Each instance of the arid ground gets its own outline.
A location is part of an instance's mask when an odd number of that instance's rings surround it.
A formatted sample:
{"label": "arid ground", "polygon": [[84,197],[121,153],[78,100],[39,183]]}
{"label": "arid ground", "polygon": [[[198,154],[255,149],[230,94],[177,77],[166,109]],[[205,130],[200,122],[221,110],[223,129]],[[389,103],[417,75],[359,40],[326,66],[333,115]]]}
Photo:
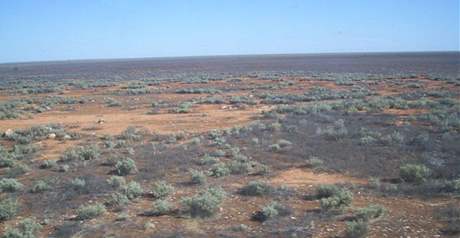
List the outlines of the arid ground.
{"label": "arid ground", "polygon": [[[58,62],[0,65],[0,231],[6,237],[389,237],[460,237],[460,58],[458,53],[422,55],[302,56],[167,59],[157,60]],[[16,233],[28,233],[34,236],[12,236]]]}

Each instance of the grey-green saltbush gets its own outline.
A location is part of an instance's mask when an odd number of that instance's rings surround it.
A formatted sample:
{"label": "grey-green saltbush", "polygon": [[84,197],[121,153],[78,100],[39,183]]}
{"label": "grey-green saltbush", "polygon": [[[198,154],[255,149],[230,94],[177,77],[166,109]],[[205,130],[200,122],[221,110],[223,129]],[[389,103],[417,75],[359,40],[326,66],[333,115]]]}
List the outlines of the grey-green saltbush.
{"label": "grey-green saltbush", "polygon": [[266,195],[272,192],[273,190],[273,188],[271,186],[264,182],[260,181],[250,181],[248,184],[240,189],[240,194],[248,196],[259,196]]}
{"label": "grey-green saltbush", "polygon": [[367,221],[359,220],[357,221],[351,221],[346,223],[346,225],[345,236],[348,238],[363,238],[367,236],[368,230],[368,223]]}
{"label": "grey-green saltbush", "polygon": [[400,176],[403,181],[411,183],[421,183],[425,181],[430,175],[431,171],[427,167],[423,165],[411,164],[407,164],[400,167]]}
{"label": "grey-green saltbush", "polygon": [[192,184],[196,184],[201,185],[206,183],[206,176],[204,172],[195,170],[192,170],[190,171],[191,175],[191,182]]}
{"label": "grey-green saltbush", "polygon": [[152,190],[152,193],[156,199],[162,199],[166,197],[171,194],[174,190],[174,187],[168,184],[164,181],[160,181],[155,183]]}
{"label": "grey-green saltbush", "polygon": [[216,188],[212,187],[192,197],[184,198],[182,201],[183,206],[185,207],[185,211],[193,217],[208,217],[214,215],[218,209],[225,196],[225,192],[220,188]]}
{"label": "grey-green saltbush", "polygon": [[213,166],[209,171],[209,175],[215,177],[221,177],[229,175],[231,171],[225,163],[219,163],[214,165]]}
{"label": "grey-green saltbush", "polygon": [[135,163],[133,159],[127,158],[118,161],[115,166],[115,170],[117,174],[121,176],[125,176],[129,174],[133,171],[136,171],[137,169],[137,168]]}
{"label": "grey-green saltbush", "polygon": [[85,220],[94,218],[101,215],[106,212],[106,209],[104,205],[102,204],[97,203],[97,204],[88,205],[84,205],[80,206],[77,210],[77,219],[80,220]]}
{"label": "grey-green saltbush", "polygon": [[21,190],[23,187],[23,185],[15,179],[9,178],[4,178],[0,180],[0,192],[15,192]]}
{"label": "grey-green saltbush", "polygon": [[18,210],[18,204],[16,200],[9,198],[8,198],[0,201],[0,221],[8,220],[13,218],[16,214]]}
{"label": "grey-green saltbush", "polygon": [[158,200],[154,202],[153,207],[152,215],[158,216],[162,215],[166,215],[172,211],[172,205],[166,200]]}
{"label": "grey-green saltbush", "polygon": [[34,193],[40,193],[46,191],[50,189],[50,187],[45,181],[41,180],[35,183],[31,189],[31,192]]}
{"label": "grey-green saltbush", "polygon": [[328,211],[326,210],[341,209],[347,207],[351,204],[353,197],[352,193],[349,191],[345,189],[341,189],[338,193],[334,195],[329,197],[323,198],[320,201],[320,205],[322,209]]}
{"label": "grey-green saltbush", "polygon": [[7,228],[5,232],[1,237],[4,238],[35,238],[39,230],[43,227],[33,219],[29,218],[24,218],[26,219],[21,220],[17,226],[16,228]]}

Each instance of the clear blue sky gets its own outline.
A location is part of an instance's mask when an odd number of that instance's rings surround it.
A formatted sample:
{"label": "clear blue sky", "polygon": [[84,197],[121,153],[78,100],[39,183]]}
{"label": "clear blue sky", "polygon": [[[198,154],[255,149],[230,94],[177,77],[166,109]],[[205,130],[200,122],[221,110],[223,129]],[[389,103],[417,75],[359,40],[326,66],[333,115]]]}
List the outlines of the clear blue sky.
{"label": "clear blue sky", "polygon": [[296,53],[387,51],[459,51],[459,0],[278,0],[201,0],[190,1],[168,0],[162,1],[118,0],[5,0],[0,2],[0,62],[105,58],[151,57],[204,55]]}

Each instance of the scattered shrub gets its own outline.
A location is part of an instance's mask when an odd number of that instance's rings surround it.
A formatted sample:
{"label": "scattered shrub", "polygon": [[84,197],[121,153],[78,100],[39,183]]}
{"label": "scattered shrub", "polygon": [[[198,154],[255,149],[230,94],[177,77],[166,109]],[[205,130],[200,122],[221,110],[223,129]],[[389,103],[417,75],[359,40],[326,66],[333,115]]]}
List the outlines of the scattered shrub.
{"label": "scattered shrub", "polygon": [[345,236],[348,238],[363,238],[367,236],[368,230],[368,223],[365,221],[360,220],[358,221],[351,221],[346,223],[346,225]]}
{"label": "scattered shrub", "polygon": [[45,181],[41,180],[36,182],[35,183],[31,189],[31,192],[34,193],[40,193],[46,191],[50,189],[50,187]]}
{"label": "scattered shrub", "polygon": [[39,168],[42,169],[48,169],[57,167],[57,162],[54,160],[45,160],[40,164]]}
{"label": "scattered shrub", "polygon": [[274,218],[278,216],[285,216],[291,213],[290,209],[282,205],[275,201],[273,202],[272,202],[268,205],[264,207],[261,211],[256,212],[252,217],[255,220],[263,222],[264,221]]}
{"label": "scattered shrub", "polygon": [[230,170],[225,163],[220,163],[213,165],[209,172],[209,175],[215,177],[221,177],[229,175],[231,171]]}
{"label": "scattered shrub", "polygon": [[0,202],[0,221],[8,220],[14,217],[16,214],[18,210],[18,206],[17,201],[10,198],[6,198],[8,199],[2,199]]}
{"label": "scattered shrub", "polygon": [[430,175],[431,171],[427,167],[423,165],[411,164],[407,164],[400,167],[400,176],[403,181],[411,183],[421,183],[425,181]]}
{"label": "scattered shrub", "polygon": [[21,220],[17,226],[16,228],[8,228],[2,236],[2,238],[35,238],[39,230],[43,227],[39,224],[33,219],[29,218],[24,218],[26,219]]}
{"label": "scattered shrub", "polygon": [[152,190],[152,194],[153,194],[155,198],[159,199],[163,199],[169,195],[174,191],[174,187],[168,184],[164,181],[160,181],[155,183]]}
{"label": "scattered shrub", "polygon": [[94,145],[90,145],[88,146],[80,146],[66,150],[60,159],[63,161],[82,160],[88,160],[97,159],[99,156],[99,149]]}
{"label": "scattered shrub", "polygon": [[15,179],[9,178],[4,178],[0,180],[0,192],[15,192],[21,190],[23,187],[23,185]]}
{"label": "scattered shrub", "polygon": [[142,195],[143,194],[143,190],[140,184],[134,181],[131,181],[125,186],[121,188],[126,196],[131,200],[136,198]]}
{"label": "scattered shrub", "polygon": [[352,193],[349,191],[345,189],[341,189],[338,193],[332,196],[320,199],[320,203],[321,209],[328,211],[329,210],[341,209],[345,207],[347,207],[351,204],[353,197]]}
{"label": "scattered shrub", "polygon": [[130,199],[125,194],[117,192],[110,194],[110,197],[106,203],[109,206],[114,208],[119,209],[125,206],[129,203]]}
{"label": "scattered shrub", "polygon": [[135,163],[133,159],[127,158],[125,159],[120,160],[115,164],[116,173],[121,176],[125,176],[129,174],[133,171],[136,171],[137,169],[137,168]]}
{"label": "scattered shrub", "polygon": [[324,165],[324,161],[314,156],[308,158],[306,161],[307,166],[316,170],[320,170],[323,169]]}
{"label": "scattered shrub", "polygon": [[202,171],[192,170],[190,171],[191,175],[191,184],[196,184],[201,185],[206,183],[206,175]]}
{"label": "scattered shrub", "polygon": [[216,188],[212,187],[192,197],[182,199],[182,202],[185,208],[185,211],[189,213],[193,217],[208,217],[214,215],[223,200],[225,196],[225,192],[220,188]]}
{"label": "scattered shrub", "polygon": [[119,176],[111,176],[108,180],[107,178],[107,183],[112,186],[112,187],[116,189],[121,188],[125,186],[126,186],[126,182],[124,178]]}
{"label": "scattered shrub", "polygon": [[264,182],[260,181],[250,181],[248,184],[240,189],[240,194],[248,196],[261,196],[266,195],[273,191],[273,189],[271,186]]}
{"label": "scattered shrub", "polygon": [[367,221],[381,217],[385,212],[385,208],[382,206],[378,205],[374,205],[372,204],[367,207],[358,209],[354,212],[354,216],[355,220],[360,220]]}
{"label": "scattered shrub", "polygon": [[106,209],[104,205],[102,204],[97,203],[97,204],[88,205],[84,205],[80,206],[77,210],[77,219],[80,220],[85,220],[94,218],[99,216],[106,212]]}
{"label": "scattered shrub", "polygon": [[153,209],[151,213],[151,215],[158,216],[165,215],[169,214],[172,210],[172,206],[168,201],[164,200],[156,200],[153,205]]}
{"label": "scattered shrub", "polygon": [[319,185],[316,190],[316,196],[318,199],[327,198],[334,196],[340,193],[341,190],[342,189],[335,185]]}
{"label": "scattered shrub", "polygon": [[72,186],[74,190],[81,191],[85,189],[86,185],[86,181],[84,179],[76,178],[71,181],[71,186]]}
{"label": "scattered shrub", "polygon": [[445,227],[441,230],[445,233],[448,234],[456,235],[454,234],[460,234],[460,207],[450,204],[450,205],[438,210],[436,216],[437,214],[437,218],[446,223]]}

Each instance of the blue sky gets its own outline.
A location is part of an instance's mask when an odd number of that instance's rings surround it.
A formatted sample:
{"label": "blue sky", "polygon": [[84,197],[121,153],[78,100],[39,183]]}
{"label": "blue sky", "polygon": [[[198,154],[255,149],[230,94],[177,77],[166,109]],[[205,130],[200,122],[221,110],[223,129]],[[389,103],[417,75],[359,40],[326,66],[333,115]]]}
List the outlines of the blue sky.
{"label": "blue sky", "polygon": [[166,1],[116,0],[10,0],[0,1],[0,62],[105,58],[150,57],[206,55],[301,53],[388,51],[459,51],[459,0],[315,0],[202,0],[188,1],[170,0]]}

